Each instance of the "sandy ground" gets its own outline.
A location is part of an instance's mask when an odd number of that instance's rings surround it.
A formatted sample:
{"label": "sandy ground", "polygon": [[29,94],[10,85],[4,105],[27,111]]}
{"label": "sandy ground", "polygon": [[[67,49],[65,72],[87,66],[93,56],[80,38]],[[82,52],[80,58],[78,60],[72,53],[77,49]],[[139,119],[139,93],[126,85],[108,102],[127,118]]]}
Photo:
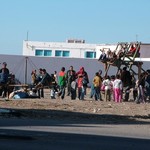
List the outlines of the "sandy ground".
{"label": "sandy ground", "polygon": [[[103,116],[103,118],[107,118],[112,121],[114,121],[114,117],[116,119],[122,119],[120,120],[126,119],[126,121],[132,120],[141,121],[145,122],[150,123],[150,103],[146,103],[136,104],[136,103],[132,101],[132,94],[130,97],[131,100],[128,102],[116,103],[112,101],[108,102],[100,101],[95,101],[94,99],[90,99],[89,96],[90,88],[87,93],[88,93],[83,101],[77,99],[75,100],[71,100],[70,96],[66,96],[64,100],[62,100],[58,98],[54,99],[50,99],[49,91],[47,88],[45,91],[45,98],[39,99],[32,99],[12,100],[6,100],[1,98],[0,101],[0,109],[7,108],[11,109],[12,110],[20,110],[29,117],[51,117],[56,115],[57,113],[58,117],[60,114],[66,117],[73,117],[74,114],[77,117],[89,114],[88,115],[92,118],[93,117]],[[4,114],[0,114],[1,118]]]}

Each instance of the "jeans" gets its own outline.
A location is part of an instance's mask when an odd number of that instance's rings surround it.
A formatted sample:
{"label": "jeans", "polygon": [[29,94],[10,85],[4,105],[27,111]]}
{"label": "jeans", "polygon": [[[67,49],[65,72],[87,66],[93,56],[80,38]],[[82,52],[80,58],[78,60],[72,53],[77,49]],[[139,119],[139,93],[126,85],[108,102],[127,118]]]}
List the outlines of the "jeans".
{"label": "jeans", "polygon": [[98,99],[100,100],[100,87],[98,86],[99,87],[94,87],[94,94],[95,100],[99,100]]}
{"label": "jeans", "polygon": [[65,86],[60,86],[59,96],[61,96],[61,99],[64,99],[65,95]]}
{"label": "jeans", "polygon": [[78,97],[80,100],[84,100],[85,90],[84,92],[84,87],[78,87]]}
{"label": "jeans", "polygon": [[124,101],[128,101],[129,99],[129,94],[130,86],[127,86],[125,87],[124,88],[125,95],[124,96]]}
{"label": "jeans", "polygon": [[92,83],[91,87],[90,98],[92,98],[95,94],[94,85]]}
{"label": "jeans", "polygon": [[43,88],[39,88],[38,91],[38,97],[41,98],[41,97],[44,98],[44,89]]}

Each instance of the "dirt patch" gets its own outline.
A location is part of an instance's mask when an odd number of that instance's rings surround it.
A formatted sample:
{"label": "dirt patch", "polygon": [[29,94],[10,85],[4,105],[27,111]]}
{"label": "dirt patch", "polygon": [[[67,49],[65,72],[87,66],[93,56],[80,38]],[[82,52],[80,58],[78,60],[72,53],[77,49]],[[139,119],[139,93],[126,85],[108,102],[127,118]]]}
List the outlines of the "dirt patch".
{"label": "dirt patch", "polygon": [[[133,120],[139,121],[150,122],[150,103],[146,103],[138,104],[132,101],[128,102],[116,103],[112,101],[108,102],[100,101],[96,101],[92,99],[89,98],[89,95],[86,96],[85,100],[73,100],[68,96],[66,96],[64,100],[62,100],[58,98],[54,99],[50,99],[49,96],[49,91],[45,91],[45,98],[43,99],[29,99],[15,100],[11,100],[7,101],[3,99],[0,100],[0,108],[6,108],[12,110],[12,112],[8,115],[11,116],[14,114],[18,117],[45,117],[52,118],[57,117],[61,118],[61,119],[66,117],[71,118],[86,118],[90,119],[97,118],[101,117],[101,119],[113,121],[119,120],[123,121],[124,118],[125,120],[124,121],[130,121],[126,119],[128,118],[131,122]],[[0,113],[2,118],[4,115],[5,117],[4,113]]]}

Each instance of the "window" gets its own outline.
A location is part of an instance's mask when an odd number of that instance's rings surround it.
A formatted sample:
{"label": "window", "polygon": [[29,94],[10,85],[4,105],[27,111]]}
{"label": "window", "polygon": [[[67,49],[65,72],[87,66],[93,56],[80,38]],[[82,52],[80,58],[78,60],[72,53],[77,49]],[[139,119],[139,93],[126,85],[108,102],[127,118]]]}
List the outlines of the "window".
{"label": "window", "polygon": [[87,52],[89,51],[85,52],[85,58],[96,58],[96,52]]}
{"label": "window", "polygon": [[60,50],[56,50],[55,52],[55,56],[64,57],[69,57],[70,55],[70,51],[64,50],[66,51]]}
{"label": "window", "polygon": [[60,50],[56,50],[55,52],[55,56],[57,56],[61,57],[62,55],[62,51]]}
{"label": "window", "polygon": [[44,56],[52,56],[52,50],[44,50]]}
{"label": "window", "polygon": [[36,49],[35,52],[35,56],[43,56],[43,50]]}
{"label": "window", "polygon": [[63,57],[69,57],[70,53],[69,51],[63,51]]}

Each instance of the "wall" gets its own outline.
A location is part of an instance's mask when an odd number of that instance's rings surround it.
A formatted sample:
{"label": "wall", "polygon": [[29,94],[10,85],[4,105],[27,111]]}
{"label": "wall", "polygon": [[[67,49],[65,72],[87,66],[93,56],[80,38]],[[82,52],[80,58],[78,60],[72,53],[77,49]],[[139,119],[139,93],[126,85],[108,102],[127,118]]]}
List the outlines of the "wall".
{"label": "wall", "polygon": [[[46,69],[48,73],[52,74],[56,70],[58,73],[60,70],[62,66],[63,68],[63,66],[68,70],[71,65],[75,67],[73,68],[77,71],[79,70],[81,66],[83,66],[87,72],[89,76],[90,81],[91,83],[96,71],[97,72],[100,68],[104,74],[103,68],[103,64],[99,62],[95,59],[90,59],[72,58],[64,58],[46,57],[41,57],[29,56],[26,58],[26,56],[8,55],[0,55],[0,57],[1,63],[5,61],[8,65],[7,66],[12,73],[16,75],[16,79],[17,78],[23,83],[25,83],[25,75],[26,61],[27,59],[27,82],[30,83],[31,81],[31,71],[34,69],[44,68]],[[116,67],[111,67],[109,71],[110,75],[115,74],[116,72]]]}

